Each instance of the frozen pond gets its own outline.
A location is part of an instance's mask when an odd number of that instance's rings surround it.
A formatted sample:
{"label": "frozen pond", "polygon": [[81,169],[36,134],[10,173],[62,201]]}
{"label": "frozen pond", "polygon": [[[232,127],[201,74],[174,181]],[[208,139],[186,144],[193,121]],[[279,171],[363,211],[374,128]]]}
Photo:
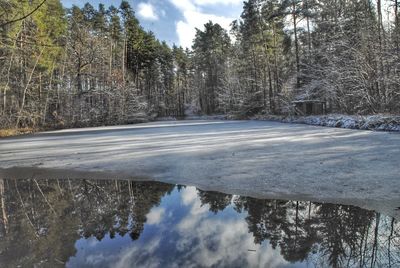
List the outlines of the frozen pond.
{"label": "frozen pond", "polygon": [[49,180],[31,179],[0,179],[1,214],[0,235],[0,267],[219,267],[393,267],[400,267],[400,223],[390,216],[353,206],[290,200],[259,199],[243,196],[204,191],[196,188],[156,182],[138,182],[122,180],[79,180],[53,179]]}
{"label": "frozen pond", "polygon": [[204,190],[210,190],[261,198],[284,199],[337,203],[355,205],[399,217],[398,208],[400,204],[400,134],[362,131],[260,121],[198,121],[174,121],[122,126],[63,130],[0,140],[0,178],[75,178],[103,178],[144,179],[161,181],[176,184],[192,185]]}

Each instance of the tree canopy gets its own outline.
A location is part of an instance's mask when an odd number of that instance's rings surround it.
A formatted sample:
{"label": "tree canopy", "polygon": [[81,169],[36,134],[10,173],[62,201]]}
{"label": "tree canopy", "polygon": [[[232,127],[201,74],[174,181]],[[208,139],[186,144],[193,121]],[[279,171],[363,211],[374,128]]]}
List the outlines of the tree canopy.
{"label": "tree canopy", "polygon": [[[153,33],[144,30],[128,1],[122,1],[119,6],[93,6],[89,3],[64,9],[59,0],[8,1],[0,0],[0,95],[0,127],[66,127],[129,123],[156,117],[171,116],[177,117],[194,114],[226,114],[241,118],[257,114],[294,114],[292,101],[312,99],[325,101],[329,112],[353,114],[400,113],[400,45],[399,4],[397,0],[392,1],[270,0],[249,0],[244,2],[240,19],[233,21],[229,30],[211,21],[196,31],[193,47],[186,49],[158,40]],[[389,16],[383,15],[382,7],[389,7]]]}

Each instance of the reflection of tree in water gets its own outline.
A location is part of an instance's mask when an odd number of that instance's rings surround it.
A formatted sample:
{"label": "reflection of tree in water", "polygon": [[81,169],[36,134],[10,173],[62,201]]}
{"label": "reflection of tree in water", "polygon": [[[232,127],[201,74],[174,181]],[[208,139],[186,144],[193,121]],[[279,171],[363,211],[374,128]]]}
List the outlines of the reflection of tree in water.
{"label": "reflection of tree in water", "polygon": [[316,227],[316,231],[322,234],[321,237],[321,248],[323,248],[323,254],[327,256],[329,265],[333,267],[341,267],[349,265],[347,264],[355,265],[354,260],[362,259],[361,258],[360,254],[363,250],[362,240],[364,240],[366,235],[366,230],[372,226],[375,213],[371,211],[367,211],[356,207],[350,206],[327,204],[319,205],[316,216],[319,221]]}
{"label": "reflection of tree in water", "polygon": [[299,202],[276,200],[263,200],[245,197],[239,197],[234,202],[238,211],[247,211],[248,215],[246,219],[249,227],[249,231],[254,234],[254,242],[260,244],[267,239],[273,248],[280,247],[282,255],[290,262],[301,261],[305,259],[316,241],[315,233],[311,230],[311,220],[303,215],[307,204],[306,202]]}
{"label": "reflection of tree in water", "polygon": [[174,186],[166,184],[153,182],[138,182],[118,181],[97,181],[95,184],[91,181],[83,180],[82,185],[83,189],[82,196],[78,197],[75,201],[79,215],[82,220],[82,225],[83,233],[85,237],[95,236],[100,241],[109,232],[112,238],[116,234],[123,236],[129,232],[133,240],[138,239],[143,229],[147,214],[151,208],[160,204],[161,197],[170,192]]}
{"label": "reflection of tree in water", "polygon": [[[0,180],[1,223],[0,228],[0,263],[5,267],[30,266],[37,264],[47,267],[63,266],[70,256],[76,255],[75,242],[81,237],[95,237],[101,241],[107,234],[112,238],[117,235],[123,236],[128,234],[133,240],[138,239],[143,230],[147,215],[152,207],[159,205],[162,197],[173,190],[173,185],[154,182],[136,182],[105,180],[98,181],[88,180]],[[260,244],[268,242],[273,248],[279,249],[283,257],[289,262],[308,261],[319,267],[372,267],[400,267],[400,225],[392,218],[351,206],[315,203],[299,201],[265,200],[198,190],[198,197],[202,204],[208,206],[210,211],[216,214],[231,205],[239,213],[245,213],[249,231],[254,237],[254,242]],[[184,186],[177,186],[179,192]]]}
{"label": "reflection of tree in water", "polygon": [[[239,212],[247,212],[248,216],[246,218],[249,230],[254,235],[254,242],[260,244],[267,240],[274,249],[279,246],[282,255],[287,261],[292,262],[311,260],[317,267],[372,267],[380,267],[384,266],[391,267],[400,267],[400,226],[392,217],[387,217],[383,220],[381,214],[352,206],[295,201],[271,200],[264,200],[247,197],[234,197],[233,202],[235,210]],[[208,204],[213,213],[226,207],[228,200],[232,200],[232,196],[220,193],[212,193],[212,198],[204,198],[200,190],[200,198],[203,204]]]}
{"label": "reflection of tree in water", "polygon": [[202,205],[207,205],[209,206],[209,210],[215,214],[219,213],[218,212],[223,210],[231,204],[232,196],[233,195],[219,193],[219,192],[208,191],[198,190],[197,193]]}
{"label": "reflection of tree in water", "polygon": [[[68,180],[48,180],[44,181],[30,180],[0,180],[0,190],[2,201],[2,208],[6,208],[1,222],[0,241],[0,263],[5,264],[10,267],[23,266],[30,266],[41,263],[46,267],[63,266],[70,256],[75,255],[75,243],[81,236],[88,237],[94,236],[100,241],[108,232],[112,238],[117,234],[123,236],[128,232],[133,239],[137,239],[142,231],[148,213],[152,207],[159,205],[162,196],[172,191],[173,185],[151,182],[106,181]],[[4,185],[4,191],[1,191],[1,185]]]}

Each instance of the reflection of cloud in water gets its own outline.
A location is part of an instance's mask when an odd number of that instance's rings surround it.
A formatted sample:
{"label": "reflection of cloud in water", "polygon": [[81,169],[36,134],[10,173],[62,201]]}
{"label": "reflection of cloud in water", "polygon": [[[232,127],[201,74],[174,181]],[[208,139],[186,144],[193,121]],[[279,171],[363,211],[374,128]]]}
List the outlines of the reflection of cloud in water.
{"label": "reflection of cloud in water", "polygon": [[[160,238],[154,238],[144,244],[133,244],[127,247],[120,252],[115,254],[111,254],[110,252],[91,254],[85,256],[77,262],[79,267],[111,267],[115,268],[136,267],[160,267],[160,259],[157,257],[156,252],[160,247]],[[67,264],[67,267],[74,267],[72,266]]]}
{"label": "reflection of cloud in water", "polygon": [[110,267],[120,268],[131,267],[145,267],[149,268],[156,267],[160,267],[160,259],[156,257],[155,252],[162,246],[160,243],[160,238],[156,238],[149,241],[144,245],[138,246],[138,245],[125,249],[122,253],[117,256],[116,260],[118,260],[115,265],[111,262]]}
{"label": "reflection of cloud in water", "polygon": [[98,253],[100,254],[96,254],[88,255],[85,260],[86,264],[92,266],[97,266],[103,263],[109,257],[105,257],[103,253]]}
{"label": "reflection of cloud in water", "polygon": [[203,205],[197,195],[197,191],[195,187],[188,187],[182,191],[182,196],[181,196],[183,204],[190,207],[188,215],[181,220],[177,225],[177,230],[180,234],[183,231],[189,231],[194,230],[199,221],[207,216],[206,214],[209,210],[209,205]]}
{"label": "reflection of cloud in water", "polygon": [[195,201],[197,198],[198,200],[197,191],[195,187],[188,187],[184,189],[181,194],[182,203],[187,206],[188,205]]}
{"label": "reflection of cloud in water", "polygon": [[158,224],[161,222],[162,218],[163,217],[165,213],[165,210],[166,209],[157,207],[158,208],[154,208],[146,215],[147,221],[146,223],[149,224]]}
{"label": "reflection of cloud in water", "polygon": [[[371,266],[371,259],[376,263],[376,267],[393,267],[399,263],[399,224],[395,219],[373,212],[350,206],[296,201],[268,200],[197,190],[192,187],[181,187],[155,182],[102,181],[38,181],[34,180],[18,181],[1,180],[6,188],[4,199],[9,221],[7,225],[0,221],[0,248],[4,249],[0,255],[2,267],[26,267],[40,265],[54,267],[63,262],[68,267],[182,267],[190,266],[267,267],[318,267]],[[33,224],[27,228],[27,215]],[[55,212],[49,210],[49,200]],[[25,258],[19,258],[22,251]],[[25,202],[19,205],[21,199]]]}
{"label": "reflection of cloud in water", "polygon": [[[166,211],[171,210],[176,215],[179,211],[171,207],[160,207],[154,208],[147,214],[148,236],[144,241],[138,241],[127,246],[120,252],[112,256],[105,257],[99,254],[87,256],[85,263],[91,265],[108,263],[108,267],[188,267],[198,266],[207,267],[213,266],[224,267],[237,267],[241,266],[262,267],[278,267],[291,265],[283,259],[278,250],[273,250],[267,242],[260,245],[254,243],[253,235],[248,232],[248,226],[241,214],[226,215],[225,211],[210,217],[209,206],[203,205],[198,197],[196,188],[188,187],[180,193],[180,199],[185,213],[173,222]],[[156,224],[163,228],[153,229]]]}
{"label": "reflection of cloud in water", "polygon": [[373,211],[369,211],[351,206],[300,201],[266,200],[207,191],[155,182],[141,182],[106,180],[91,181],[85,180],[14,180],[0,179],[0,186],[4,186],[3,203],[3,217],[7,217],[7,221],[0,220],[1,267],[27,267],[36,266],[57,267],[62,262],[68,267],[173,267],[201,266],[256,267],[324,267],[363,266],[388,267],[399,265],[400,247],[400,224],[395,219]]}
{"label": "reflection of cloud in water", "polygon": [[[253,237],[248,231],[247,223],[241,218],[227,220],[222,217],[207,218],[208,207],[202,206],[194,187],[187,187],[182,194],[182,202],[191,206],[190,211],[180,222],[176,228],[180,236],[177,246],[177,250],[183,254],[182,259],[191,260],[182,265],[187,266],[194,262],[198,265],[203,266],[211,266],[215,265],[224,267],[231,266],[245,265],[265,267],[277,267],[287,263],[281,256],[278,251],[272,250],[266,242],[262,246],[254,244]],[[192,204],[187,204],[189,199]]]}
{"label": "reflection of cloud in water", "polygon": [[87,245],[90,247],[95,247],[101,242],[99,241],[94,237],[89,237],[87,240]]}

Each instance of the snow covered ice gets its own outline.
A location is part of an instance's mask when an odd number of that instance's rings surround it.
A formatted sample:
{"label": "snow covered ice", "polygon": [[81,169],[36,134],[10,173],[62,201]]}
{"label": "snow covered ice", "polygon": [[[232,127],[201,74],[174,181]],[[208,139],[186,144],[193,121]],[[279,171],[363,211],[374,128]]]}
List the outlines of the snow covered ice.
{"label": "snow covered ice", "polygon": [[191,121],[167,121],[133,125],[64,130],[4,139],[0,140],[0,164],[2,177],[13,178],[32,176],[51,177],[108,177],[148,179],[196,186],[205,190],[216,190],[228,193],[267,198],[289,198],[303,200],[324,201],[356,205],[385,212],[391,215],[397,215],[395,208],[400,207],[400,160],[399,156],[400,136],[396,133],[364,131],[262,121],[218,121],[195,120]]}

